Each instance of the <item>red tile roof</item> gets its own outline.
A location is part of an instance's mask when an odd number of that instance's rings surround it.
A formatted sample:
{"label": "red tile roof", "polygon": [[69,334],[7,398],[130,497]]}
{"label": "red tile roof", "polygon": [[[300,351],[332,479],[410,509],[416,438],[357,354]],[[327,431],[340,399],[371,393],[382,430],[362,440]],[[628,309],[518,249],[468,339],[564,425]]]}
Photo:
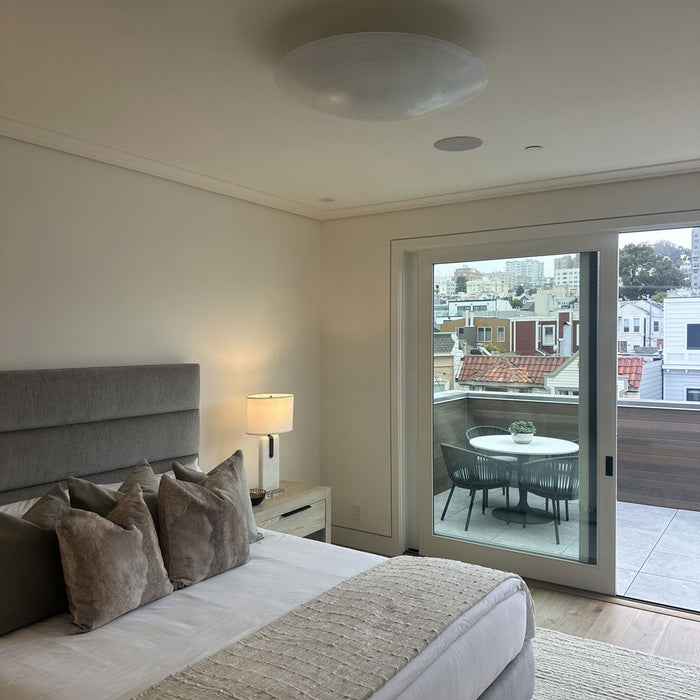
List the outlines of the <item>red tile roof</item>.
{"label": "red tile roof", "polygon": [[629,388],[634,389],[639,389],[641,381],[643,369],[644,359],[639,356],[618,356],[618,374],[628,376]]}
{"label": "red tile roof", "polygon": [[467,355],[463,360],[458,377],[458,381],[476,381],[539,384],[544,385],[544,375],[555,371],[569,358],[557,356],[539,356]]}

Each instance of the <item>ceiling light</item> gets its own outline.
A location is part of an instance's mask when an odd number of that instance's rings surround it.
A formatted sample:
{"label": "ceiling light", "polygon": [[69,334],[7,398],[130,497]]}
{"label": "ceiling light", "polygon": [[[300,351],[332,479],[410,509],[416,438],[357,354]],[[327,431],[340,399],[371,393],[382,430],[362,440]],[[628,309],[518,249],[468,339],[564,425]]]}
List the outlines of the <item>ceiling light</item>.
{"label": "ceiling light", "polygon": [[529,145],[524,148],[525,151],[538,151],[543,150],[543,146],[539,145]]}
{"label": "ceiling light", "polygon": [[484,143],[480,138],[471,136],[456,136],[440,139],[434,143],[434,147],[439,150],[453,152],[472,150],[480,147]]}
{"label": "ceiling light", "polygon": [[312,108],[345,118],[370,121],[395,121],[423,116],[467,101],[477,96],[487,85],[487,68],[477,56],[458,45],[434,37],[405,33],[376,31],[331,36],[302,45],[284,56],[276,68],[274,78],[281,91]]}

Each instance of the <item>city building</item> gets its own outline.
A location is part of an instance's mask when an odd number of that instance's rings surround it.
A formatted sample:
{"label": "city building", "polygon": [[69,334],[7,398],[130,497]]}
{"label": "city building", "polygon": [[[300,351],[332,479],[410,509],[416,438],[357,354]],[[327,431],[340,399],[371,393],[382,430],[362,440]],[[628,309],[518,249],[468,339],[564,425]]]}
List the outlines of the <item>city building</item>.
{"label": "city building", "polygon": [[540,284],[544,277],[544,262],[532,259],[520,259],[518,260],[509,260],[505,262],[505,271],[507,275],[511,275],[529,281],[528,283],[536,286]]}
{"label": "city building", "polygon": [[474,316],[472,324],[476,328],[477,334],[476,339],[478,343],[492,346],[497,350],[501,352],[507,352],[511,351],[511,321],[506,318]]}
{"label": "city building", "polygon": [[455,378],[455,370],[461,360],[462,356],[457,339],[455,334],[447,332],[438,332],[433,335],[433,370],[434,376],[433,381],[434,393],[451,390],[454,388]]}
{"label": "city building", "polygon": [[451,297],[456,295],[456,279],[449,276],[434,277],[434,289],[437,294],[442,297]]}
{"label": "city building", "polygon": [[504,295],[508,293],[509,286],[505,281],[497,279],[491,280],[482,279],[480,280],[475,280],[466,282],[467,296],[472,296],[472,297],[484,294],[491,295]]}
{"label": "city building", "polygon": [[477,269],[473,267],[469,266],[461,266],[456,269],[453,274],[453,277],[456,281],[458,277],[464,277],[466,281],[478,279],[482,278],[482,273]]}
{"label": "city building", "polygon": [[574,255],[566,255],[555,258],[554,263],[554,271],[565,269],[579,268],[580,264],[580,256],[578,253]]}
{"label": "city building", "polygon": [[576,267],[569,268],[555,269],[554,274],[554,285],[566,287],[565,288],[578,290],[580,283],[580,268]]}
{"label": "city building", "polygon": [[664,342],[663,361],[663,399],[670,401],[700,401],[700,296],[689,297],[666,297],[663,307],[663,338]]}
{"label": "city building", "polygon": [[690,271],[690,285],[692,293],[696,295],[700,295],[700,227],[696,227],[692,229],[691,236],[691,248]]}
{"label": "city building", "polygon": [[[466,300],[449,301],[447,305],[449,317],[453,319],[460,317],[468,321],[475,315],[483,316],[490,315],[497,315],[503,312],[508,312],[513,310],[508,299],[498,298],[493,299]],[[465,324],[470,326],[470,323]]]}
{"label": "city building", "polygon": [[648,299],[641,300],[619,300],[617,326],[618,352],[623,353],[634,353],[639,348],[654,348],[659,349],[663,347],[663,305]]}

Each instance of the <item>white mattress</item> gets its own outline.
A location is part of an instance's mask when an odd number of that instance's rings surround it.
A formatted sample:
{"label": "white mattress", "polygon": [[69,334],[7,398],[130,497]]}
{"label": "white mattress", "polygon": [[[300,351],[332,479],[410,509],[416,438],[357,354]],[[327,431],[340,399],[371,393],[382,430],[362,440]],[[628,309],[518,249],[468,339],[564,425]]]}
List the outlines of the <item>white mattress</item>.
{"label": "white mattress", "polygon": [[[294,607],[310,599],[343,580],[383,561],[383,557],[265,530],[265,539],[251,545],[251,561],[246,565],[180,591],[130,613],[91,633],[68,636],[69,615],[60,615],[0,637],[0,698],[19,700],[39,698],[64,698],[70,700],[130,698],[173,672],[231,644]],[[378,700],[401,699],[476,698],[520,651],[526,633],[526,595],[508,580],[456,621],[445,632],[373,696]]]}

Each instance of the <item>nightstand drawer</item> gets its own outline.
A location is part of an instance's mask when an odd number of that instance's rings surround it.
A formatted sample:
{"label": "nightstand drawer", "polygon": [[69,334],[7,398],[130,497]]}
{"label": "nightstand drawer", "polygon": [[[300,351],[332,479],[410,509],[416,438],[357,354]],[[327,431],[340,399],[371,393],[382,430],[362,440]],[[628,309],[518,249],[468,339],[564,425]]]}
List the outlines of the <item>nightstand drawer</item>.
{"label": "nightstand drawer", "polygon": [[291,510],[267,520],[258,519],[258,525],[263,528],[269,529],[288,534],[297,535],[302,537],[326,528],[326,503],[324,499]]}

